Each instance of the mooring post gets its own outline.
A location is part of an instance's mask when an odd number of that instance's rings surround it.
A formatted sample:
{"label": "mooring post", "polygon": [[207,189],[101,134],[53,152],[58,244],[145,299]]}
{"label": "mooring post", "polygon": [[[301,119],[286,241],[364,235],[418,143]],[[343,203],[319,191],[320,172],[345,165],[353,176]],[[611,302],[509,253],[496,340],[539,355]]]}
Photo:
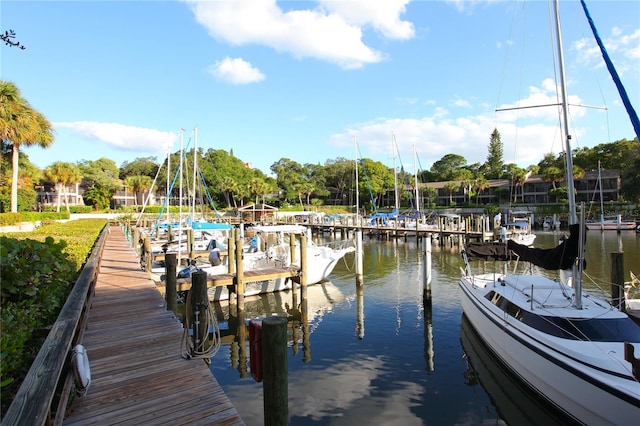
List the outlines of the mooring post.
{"label": "mooring post", "polygon": [[423,279],[424,299],[430,302],[431,300],[431,278],[432,260],[431,235],[427,234],[424,239],[422,255],[423,259]]}
{"label": "mooring post", "polygon": [[237,306],[238,312],[244,311],[244,293],[245,289],[244,280],[243,255],[243,246],[242,241],[238,235],[236,241],[235,256],[236,254],[236,267],[235,282],[236,286]]}
{"label": "mooring post", "polygon": [[623,258],[624,256],[622,252],[613,252],[610,254],[611,260],[611,286],[612,302],[613,306],[618,307],[620,311],[625,312],[626,310],[625,300],[623,295],[624,281],[624,267]]}
{"label": "mooring post", "polygon": [[146,236],[144,237],[143,246],[143,251],[145,262],[145,271],[149,273],[151,272],[151,269],[153,261],[153,254],[151,248],[151,241],[150,236]]}
{"label": "mooring post", "polygon": [[234,274],[235,272],[236,252],[235,254],[236,243],[235,245],[236,239],[236,229],[232,228],[228,239],[228,243],[227,252],[228,256],[227,265],[229,274]]}
{"label": "mooring post", "polygon": [[288,426],[288,369],[287,346],[287,318],[278,316],[272,316],[264,319],[262,325],[262,358],[263,380],[263,394],[264,426]]}
{"label": "mooring post", "polygon": [[209,331],[207,318],[208,310],[207,279],[207,273],[202,271],[194,271],[191,276],[192,282],[190,292],[192,314],[190,319],[192,326],[192,337],[194,341],[194,348],[199,352],[202,348],[202,344],[205,340]]}
{"label": "mooring post", "polygon": [[138,228],[134,228],[133,233],[132,243],[136,254],[140,254],[140,248],[139,243],[140,245],[140,239],[139,230]]}
{"label": "mooring post", "polygon": [[301,301],[305,301],[307,297],[307,253],[307,237],[305,233],[300,236],[300,251],[301,255],[300,264],[300,281]]}
{"label": "mooring post", "polygon": [[175,312],[177,308],[177,269],[177,253],[165,253],[165,295],[167,306],[167,310],[171,310]]}
{"label": "mooring post", "polygon": [[296,241],[295,235],[296,234],[293,233],[289,234],[289,245],[291,264],[295,263],[296,261],[296,249],[295,245]]}
{"label": "mooring post", "polygon": [[194,249],[193,251],[194,243],[194,230],[192,229],[188,229],[187,232],[187,249],[190,260],[194,258]]}
{"label": "mooring post", "polygon": [[360,228],[356,230],[356,254],[355,252],[356,260],[356,286],[359,287],[363,285],[363,260],[362,237],[362,229]]}

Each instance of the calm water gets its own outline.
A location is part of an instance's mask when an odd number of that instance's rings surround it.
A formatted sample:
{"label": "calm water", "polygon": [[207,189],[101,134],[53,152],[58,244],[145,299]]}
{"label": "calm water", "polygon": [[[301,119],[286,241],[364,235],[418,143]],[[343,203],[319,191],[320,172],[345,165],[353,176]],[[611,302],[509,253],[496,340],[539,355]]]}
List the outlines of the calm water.
{"label": "calm water", "polygon": [[[356,291],[352,255],[336,267],[328,284],[309,286],[309,320],[307,325],[295,319],[289,321],[289,413],[291,425],[388,425],[567,424],[553,410],[538,401],[496,365],[464,321],[458,297],[457,282],[462,264],[459,245],[441,247],[434,241],[432,260],[432,308],[423,304],[422,263],[420,249],[415,240],[392,242],[372,240],[364,236],[364,290],[360,293]],[[234,318],[229,321],[227,302],[217,306],[223,331],[227,335],[220,350],[212,360],[211,370],[246,423],[251,426],[263,424],[262,384],[254,381],[249,370],[248,348],[248,343],[239,344]],[[599,285],[609,292],[610,252],[624,250],[625,280],[629,280],[628,271],[640,274],[640,238],[632,231],[620,234],[589,232],[587,238],[587,275],[585,285],[592,288]],[[246,301],[247,318],[285,312],[296,304],[291,292]],[[557,244],[562,233],[538,232],[536,247],[550,247]]]}

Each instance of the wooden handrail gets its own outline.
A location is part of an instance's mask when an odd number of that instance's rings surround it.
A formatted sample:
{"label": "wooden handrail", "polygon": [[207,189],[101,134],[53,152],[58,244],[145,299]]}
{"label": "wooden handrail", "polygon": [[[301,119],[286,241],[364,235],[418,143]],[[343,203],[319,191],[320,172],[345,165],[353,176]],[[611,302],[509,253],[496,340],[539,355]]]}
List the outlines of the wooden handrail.
{"label": "wooden handrail", "polygon": [[58,317],[36,357],[2,421],[2,425],[32,425],[61,424],[72,387],[73,376],[70,359],[73,346],[81,343],[86,326],[100,266],[101,258],[109,228],[108,222],[99,237]]}

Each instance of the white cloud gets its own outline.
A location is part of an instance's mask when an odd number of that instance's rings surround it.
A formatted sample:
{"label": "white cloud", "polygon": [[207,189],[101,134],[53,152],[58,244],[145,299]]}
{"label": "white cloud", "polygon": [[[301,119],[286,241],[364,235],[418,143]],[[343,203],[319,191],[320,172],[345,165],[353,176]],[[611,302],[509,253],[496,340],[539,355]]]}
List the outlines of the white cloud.
{"label": "white cloud", "polygon": [[[327,144],[342,149],[352,149],[354,136],[364,157],[376,158],[391,167],[393,158],[392,147],[392,136],[394,134],[400,157],[406,170],[413,169],[413,150],[415,146],[421,169],[429,169],[433,163],[449,153],[461,153],[466,159],[468,164],[485,162],[488,154],[488,146],[493,129],[497,128],[501,135],[505,163],[517,163],[521,168],[538,162],[549,152],[557,153],[563,150],[563,137],[559,128],[560,110],[558,106],[538,107],[542,105],[556,105],[558,101],[553,81],[549,79],[542,81],[539,87],[531,87],[526,97],[512,104],[499,105],[499,109],[518,108],[513,110],[494,112],[492,108],[483,113],[452,118],[448,110],[439,106],[435,108],[432,114],[415,119],[383,117],[363,123],[354,124],[343,132],[331,135]],[[570,118],[585,116],[587,109],[580,107],[570,107]],[[580,105],[582,100],[576,96],[569,96],[569,104]],[[570,131],[576,140],[583,134],[582,129],[575,128]]]}
{"label": "white cloud", "polygon": [[370,26],[386,38],[404,40],[413,38],[415,35],[415,29],[412,23],[408,21],[402,21],[399,16],[406,12],[406,6],[410,0],[356,0],[346,1],[322,0],[322,5],[326,10],[339,15],[349,22],[359,26]]}
{"label": "white cloud", "polygon": [[66,128],[79,135],[87,139],[98,140],[121,150],[146,152],[152,154],[164,154],[173,148],[174,143],[177,139],[177,135],[174,133],[145,128],[129,126],[116,123],[93,122],[87,121],[78,121],[76,122],[60,122],[54,123],[54,127],[59,128]]}
{"label": "white cloud", "polygon": [[[267,46],[279,52],[287,53],[296,58],[313,58],[333,63],[345,69],[353,69],[360,68],[366,64],[379,62],[385,59],[384,54],[363,43],[363,28],[370,27],[386,38],[399,39],[410,39],[416,34],[412,23],[400,20],[400,15],[404,13],[408,0],[390,0],[339,2],[324,1],[320,3],[303,2],[295,3],[295,7],[312,3],[314,8],[284,10],[276,4],[276,0],[238,0],[236,1],[211,1],[205,2],[187,1],[195,16],[197,22],[204,26],[212,37],[236,46],[252,44]],[[284,5],[291,6],[291,2]]]}
{"label": "white cloud", "polygon": [[248,62],[240,58],[233,58],[227,57],[220,61],[217,61],[207,69],[217,79],[234,84],[246,84],[263,81],[265,78],[264,74],[258,69],[254,67]]}

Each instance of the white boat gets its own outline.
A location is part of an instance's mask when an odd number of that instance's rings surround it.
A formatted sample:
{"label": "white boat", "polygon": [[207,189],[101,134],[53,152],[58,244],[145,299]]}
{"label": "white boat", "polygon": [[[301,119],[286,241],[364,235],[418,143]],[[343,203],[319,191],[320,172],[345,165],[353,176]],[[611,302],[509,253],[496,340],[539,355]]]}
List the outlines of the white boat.
{"label": "white boat", "polygon": [[[315,284],[327,279],[339,261],[347,254],[355,251],[354,241],[345,240],[325,245],[317,245],[312,241],[310,228],[300,225],[267,225],[251,227],[247,232],[253,231],[258,239],[256,252],[247,251],[243,252],[243,267],[245,271],[252,271],[268,269],[293,267],[300,268],[301,251],[298,238],[294,248],[294,260],[291,259],[290,235],[307,235],[306,260],[306,271],[307,285]],[[292,289],[295,283],[290,279],[284,278],[256,281],[249,281],[250,277],[246,276],[244,297]],[[228,272],[228,265],[225,258],[223,263],[217,266],[205,265],[195,265],[188,270],[184,270],[179,273],[182,278],[186,278],[194,271],[199,269],[210,275],[224,274]],[[226,300],[230,297],[229,289],[225,286],[218,286],[208,290],[210,300]]]}
{"label": "white boat", "polygon": [[611,230],[617,231],[628,230],[632,230],[636,229],[636,225],[635,221],[623,221],[620,214],[614,218],[605,219],[604,217],[599,221],[589,222],[585,223],[588,230],[598,230],[602,231]]}
{"label": "white boat", "polygon": [[[531,248],[512,242],[487,244],[477,243],[467,245],[463,254],[466,265],[459,283],[462,308],[471,325],[504,366],[530,388],[564,414],[578,422],[591,425],[613,424],[622,425],[637,424],[640,414],[640,360],[633,354],[640,352],[640,327],[625,313],[612,306],[610,302],[582,293],[582,282],[584,229],[577,219],[572,172],[566,174],[570,215],[570,236],[557,247],[549,249]],[[571,278],[566,282],[541,275],[508,273],[503,261],[520,260],[550,270],[572,270]],[[571,153],[566,94],[558,1],[554,1],[561,84],[561,101],[566,152]],[[494,259],[494,271],[478,274],[472,272],[472,258]],[[566,155],[565,160],[569,171],[573,170],[571,155]]]}
{"label": "white boat", "polygon": [[523,245],[530,246],[535,242],[536,236],[532,231],[531,221],[528,212],[512,212],[510,215],[510,220],[502,225],[502,226],[494,232],[497,239],[502,240],[508,239]]}

